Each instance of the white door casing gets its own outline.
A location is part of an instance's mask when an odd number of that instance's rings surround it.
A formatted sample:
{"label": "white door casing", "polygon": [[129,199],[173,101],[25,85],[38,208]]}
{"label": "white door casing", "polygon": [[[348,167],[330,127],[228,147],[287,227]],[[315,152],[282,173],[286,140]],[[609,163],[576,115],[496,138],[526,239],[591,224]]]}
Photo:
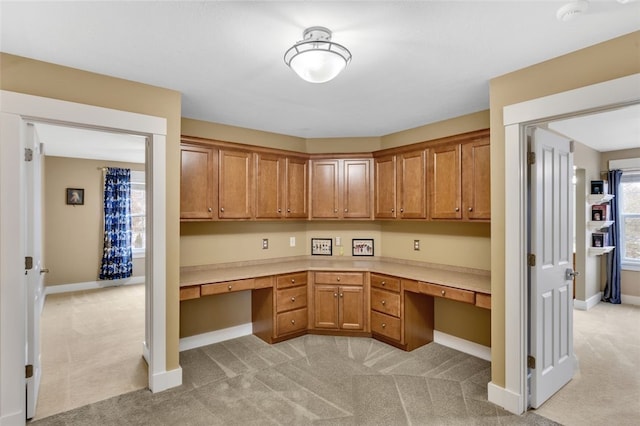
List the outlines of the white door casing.
{"label": "white door casing", "polygon": [[25,159],[25,177],[26,187],[25,208],[26,214],[26,236],[25,240],[26,254],[32,258],[32,268],[25,271],[27,283],[26,314],[26,356],[25,365],[32,365],[31,377],[26,378],[27,391],[26,396],[26,415],[29,419],[35,416],[38,395],[41,376],[40,331],[40,318],[44,302],[44,274],[46,270],[43,265],[42,193],[42,155],[40,142],[34,125],[30,123],[25,123],[25,148],[31,151],[31,160]]}
{"label": "white door casing", "polygon": [[536,256],[530,271],[529,298],[529,354],[535,361],[535,367],[530,367],[530,407],[537,408],[562,387],[572,379],[574,373],[572,295],[573,202],[572,193],[573,157],[570,140],[539,127],[533,127],[532,131],[530,151],[535,154],[535,160],[530,169],[530,256]]}

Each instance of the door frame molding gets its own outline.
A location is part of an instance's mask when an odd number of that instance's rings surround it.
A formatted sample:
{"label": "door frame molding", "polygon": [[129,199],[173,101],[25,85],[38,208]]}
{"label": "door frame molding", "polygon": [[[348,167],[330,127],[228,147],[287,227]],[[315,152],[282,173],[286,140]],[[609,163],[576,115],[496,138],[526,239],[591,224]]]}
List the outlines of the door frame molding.
{"label": "door frame molding", "polygon": [[2,90],[0,94],[0,110],[3,126],[0,136],[0,161],[1,165],[0,186],[3,195],[0,204],[0,251],[2,255],[0,266],[0,314],[3,319],[0,329],[0,352],[2,360],[0,367],[0,424],[23,424],[25,416],[25,404],[24,379],[25,315],[22,303],[15,303],[26,298],[24,286],[18,285],[24,279],[24,219],[20,214],[24,199],[21,180],[22,161],[14,161],[21,156],[21,131],[25,122],[42,121],[138,134],[148,137],[146,175],[151,191],[147,203],[151,207],[147,219],[151,229],[151,248],[147,250],[146,265],[146,278],[145,341],[142,348],[149,365],[149,387],[154,393],[182,384],[181,368],[167,372],[166,365],[166,147],[167,118],[146,115]]}
{"label": "door frame molding", "polygon": [[526,364],[529,314],[527,292],[527,216],[529,207],[527,203],[527,167],[526,162],[527,144],[524,130],[526,125],[572,115],[594,112],[640,101],[640,73],[507,106],[503,110],[503,121],[505,137],[505,188],[505,280],[504,284],[505,302],[505,387],[490,382],[488,386],[489,401],[501,406],[513,413],[520,414],[527,410],[528,405],[527,372]]}

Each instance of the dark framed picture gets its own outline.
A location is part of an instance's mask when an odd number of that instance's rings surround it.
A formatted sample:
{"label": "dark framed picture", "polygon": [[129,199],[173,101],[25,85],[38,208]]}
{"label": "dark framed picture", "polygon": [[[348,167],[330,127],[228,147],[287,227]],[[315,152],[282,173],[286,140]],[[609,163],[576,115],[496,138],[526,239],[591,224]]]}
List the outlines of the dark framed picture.
{"label": "dark framed picture", "polygon": [[84,205],[84,189],[78,188],[66,188],[66,205]]}
{"label": "dark framed picture", "polygon": [[606,247],[608,244],[608,234],[602,233],[593,233],[592,236],[592,247]]}
{"label": "dark framed picture", "polygon": [[592,210],[592,221],[601,221],[603,220],[602,216],[602,212],[599,210]]}
{"label": "dark framed picture", "polygon": [[606,190],[605,181],[601,180],[592,180],[591,183],[591,194],[602,194],[606,193]]}
{"label": "dark framed picture", "polygon": [[332,248],[333,242],[331,238],[311,238],[311,255],[323,255],[332,256]]}
{"label": "dark framed picture", "polygon": [[352,256],[374,256],[374,239],[352,239]]}

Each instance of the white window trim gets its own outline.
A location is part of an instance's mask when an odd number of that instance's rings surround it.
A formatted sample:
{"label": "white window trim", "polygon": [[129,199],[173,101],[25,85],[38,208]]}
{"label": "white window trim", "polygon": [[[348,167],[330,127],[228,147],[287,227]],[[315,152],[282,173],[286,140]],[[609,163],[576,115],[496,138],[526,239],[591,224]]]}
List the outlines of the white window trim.
{"label": "white window trim", "polygon": [[[131,170],[131,178],[130,182],[133,184],[139,184],[146,185],[145,176],[145,171]],[[146,258],[146,248],[141,249],[137,248],[132,248],[132,257],[135,259],[142,258]]]}
{"label": "white window trim", "polygon": [[[624,239],[625,241],[625,235],[623,223],[625,217],[640,218],[640,213],[630,213],[624,214],[622,211],[622,202],[623,204],[622,194],[620,194],[619,199],[620,206],[618,210],[618,217],[616,218],[620,231],[620,240],[621,269],[635,271],[640,271],[640,260],[634,260],[626,258]],[[623,175],[621,183],[625,181],[625,176],[629,178],[629,174],[633,173],[635,176],[634,180],[640,180],[640,171],[636,172],[635,170],[630,173],[623,170]],[[640,163],[640,159],[631,159],[627,160],[636,164]]]}

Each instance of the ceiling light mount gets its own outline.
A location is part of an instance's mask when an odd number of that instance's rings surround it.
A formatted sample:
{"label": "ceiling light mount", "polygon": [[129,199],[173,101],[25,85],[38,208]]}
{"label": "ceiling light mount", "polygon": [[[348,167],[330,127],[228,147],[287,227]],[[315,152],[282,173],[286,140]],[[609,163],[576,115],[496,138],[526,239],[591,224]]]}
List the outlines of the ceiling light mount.
{"label": "ceiling light mount", "polygon": [[299,76],[306,81],[313,83],[323,83],[333,79],[348,65],[351,60],[352,56],[349,50],[345,47],[337,43],[331,41],[332,32],[325,27],[315,26],[304,30],[303,35],[303,39],[287,50],[284,56],[284,62],[288,66]]}
{"label": "ceiling light mount", "polygon": [[584,13],[588,10],[589,4],[586,0],[576,0],[566,4],[558,9],[556,16],[559,21],[564,22],[570,21],[574,19],[578,16]]}

